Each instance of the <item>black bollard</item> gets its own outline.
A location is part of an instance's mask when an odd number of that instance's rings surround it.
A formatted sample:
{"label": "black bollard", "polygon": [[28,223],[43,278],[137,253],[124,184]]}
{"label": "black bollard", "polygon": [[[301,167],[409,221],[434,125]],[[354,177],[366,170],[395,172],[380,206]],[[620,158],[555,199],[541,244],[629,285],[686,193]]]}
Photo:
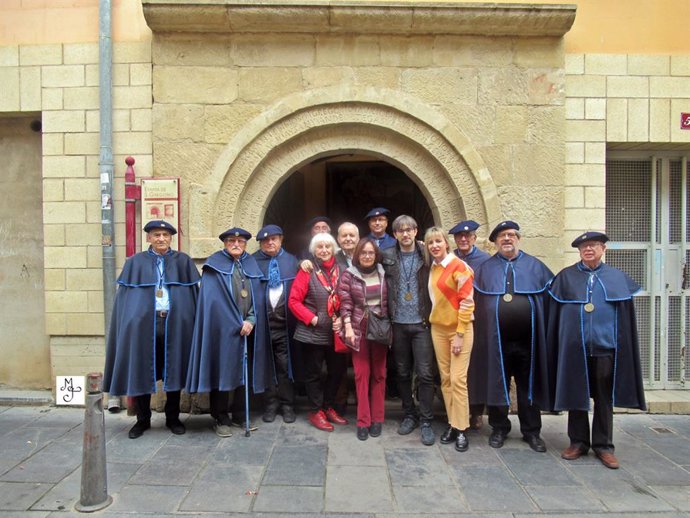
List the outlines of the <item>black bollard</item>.
{"label": "black bollard", "polygon": [[112,498],[107,492],[106,452],[105,443],[105,429],[103,407],[103,394],[101,390],[102,378],[102,373],[89,373],[87,377],[86,390],[87,390],[85,408],[81,490],[80,501],[75,505],[75,509],[80,512],[92,512],[100,510],[112,504]]}

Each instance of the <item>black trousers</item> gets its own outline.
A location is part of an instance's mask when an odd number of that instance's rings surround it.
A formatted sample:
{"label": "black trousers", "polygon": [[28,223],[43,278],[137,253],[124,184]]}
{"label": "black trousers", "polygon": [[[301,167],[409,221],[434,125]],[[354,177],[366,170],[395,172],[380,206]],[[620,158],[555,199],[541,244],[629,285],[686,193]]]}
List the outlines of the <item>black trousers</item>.
{"label": "black trousers", "polygon": [[[502,346],[504,366],[504,374],[506,383],[510,383],[510,378],[514,377],[516,381],[518,414],[521,432],[524,437],[535,436],[539,435],[542,426],[540,409],[529,401],[529,381],[531,357],[530,341],[523,341],[503,342]],[[511,429],[511,424],[508,416],[510,407],[506,406],[488,406],[489,423],[494,431],[499,431],[507,434]]]}
{"label": "black trousers", "polygon": [[[212,390],[209,395],[210,414],[223,425],[230,425],[228,413],[231,410],[233,415],[233,421],[244,423],[246,410],[245,403],[245,385],[240,385],[233,390],[233,400],[231,409],[229,407],[229,399],[230,391],[226,391]],[[245,380],[246,385],[252,387],[252,375],[253,355],[254,333],[247,336],[247,380]]]}
{"label": "black trousers", "polygon": [[[337,392],[347,368],[347,354],[336,353],[332,345],[318,345],[300,342],[303,348],[305,373],[305,387],[311,411],[315,411],[333,406]],[[322,369],[325,361],[327,372],[325,382],[322,383]]]}
{"label": "black trousers", "polygon": [[[162,380],[165,364],[165,332],[166,318],[156,316],[156,333],[155,380]],[[150,421],[152,413],[150,407],[151,394],[136,396],[132,398],[136,408],[137,421]],[[166,392],[166,399],[165,410],[166,420],[179,418],[180,410],[180,391]]]}
{"label": "black trousers", "polygon": [[[433,419],[432,405],[434,394],[434,351],[431,339],[430,329],[422,324],[405,324],[393,323],[393,341],[392,348],[396,371],[398,389],[405,415],[411,417],[416,420],[429,421]],[[417,376],[418,388],[419,413],[415,405],[412,392],[412,377],[413,369]]]}
{"label": "black trousers", "polygon": [[588,356],[588,368],[590,395],[594,401],[591,440],[590,435],[589,416],[587,411],[579,410],[571,410],[568,414],[568,435],[570,439],[571,445],[575,445],[586,451],[591,447],[596,452],[614,452],[614,446],[612,441],[613,431],[613,404],[612,400],[614,359],[612,354],[605,356]]}
{"label": "black trousers", "polygon": [[282,406],[286,406],[290,407],[294,406],[294,387],[289,375],[289,344],[287,330],[271,330],[271,342],[273,350],[275,368],[276,372],[277,385],[270,384],[266,388],[264,399],[264,404],[266,408],[272,407],[276,409]]}

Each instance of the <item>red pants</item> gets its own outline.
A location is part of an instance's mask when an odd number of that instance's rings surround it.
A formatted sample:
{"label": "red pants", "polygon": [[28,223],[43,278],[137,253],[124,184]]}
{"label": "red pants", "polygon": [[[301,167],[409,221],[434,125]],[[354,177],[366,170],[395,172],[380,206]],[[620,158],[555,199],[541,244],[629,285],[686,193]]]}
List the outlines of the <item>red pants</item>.
{"label": "red pants", "polygon": [[363,335],[360,342],[360,351],[352,351],[352,360],[354,369],[357,398],[357,427],[368,427],[374,422],[382,423],[384,419],[384,410],[386,381],[386,362],[388,347],[382,344],[368,341]]}

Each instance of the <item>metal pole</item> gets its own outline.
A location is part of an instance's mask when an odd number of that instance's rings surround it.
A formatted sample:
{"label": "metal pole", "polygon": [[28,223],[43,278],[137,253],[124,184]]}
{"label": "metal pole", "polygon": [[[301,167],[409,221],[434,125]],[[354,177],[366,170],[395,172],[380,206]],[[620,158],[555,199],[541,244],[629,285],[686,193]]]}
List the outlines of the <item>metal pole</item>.
{"label": "metal pole", "polygon": [[105,443],[105,429],[103,407],[103,395],[101,391],[102,373],[88,373],[86,391],[87,389],[84,423],[83,456],[82,461],[81,493],[80,500],[74,507],[78,512],[94,512],[109,506],[112,502],[112,497],[107,494],[106,454]]}
{"label": "metal pole", "polygon": [[250,437],[250,429],[249,400],[248,367],[248,354],[247,337],[245,334],[244,339],[243,369],[245,391],[245,437]]}

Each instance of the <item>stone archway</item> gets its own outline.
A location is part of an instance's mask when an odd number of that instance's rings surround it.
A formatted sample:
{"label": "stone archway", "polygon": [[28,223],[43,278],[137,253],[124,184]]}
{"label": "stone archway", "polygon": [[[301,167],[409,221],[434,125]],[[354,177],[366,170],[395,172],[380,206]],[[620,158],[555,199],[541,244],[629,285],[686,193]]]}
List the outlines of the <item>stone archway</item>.
{"label": "stone archway", "polygon": [[272,195],[284,179],[301,166],[316,159],[339,153],[365,153],[396,165],[414,181],[425,195],[438,224],[448,227],[464,217],[475,219],[486,227],[502,218],[496,187],[486,166],[464,133],[431,106],[401,92],[370,88],[336,87],[299,93],[282,100],[245,126],[225,148],[217,160],[213,171],[204,184],[191,186],[190,211],[196,215],[191,226],[190,247],[193,257],[204,258],[217,249],[217,235],[229,226],[238,225],[247,228],[258,228]]}

